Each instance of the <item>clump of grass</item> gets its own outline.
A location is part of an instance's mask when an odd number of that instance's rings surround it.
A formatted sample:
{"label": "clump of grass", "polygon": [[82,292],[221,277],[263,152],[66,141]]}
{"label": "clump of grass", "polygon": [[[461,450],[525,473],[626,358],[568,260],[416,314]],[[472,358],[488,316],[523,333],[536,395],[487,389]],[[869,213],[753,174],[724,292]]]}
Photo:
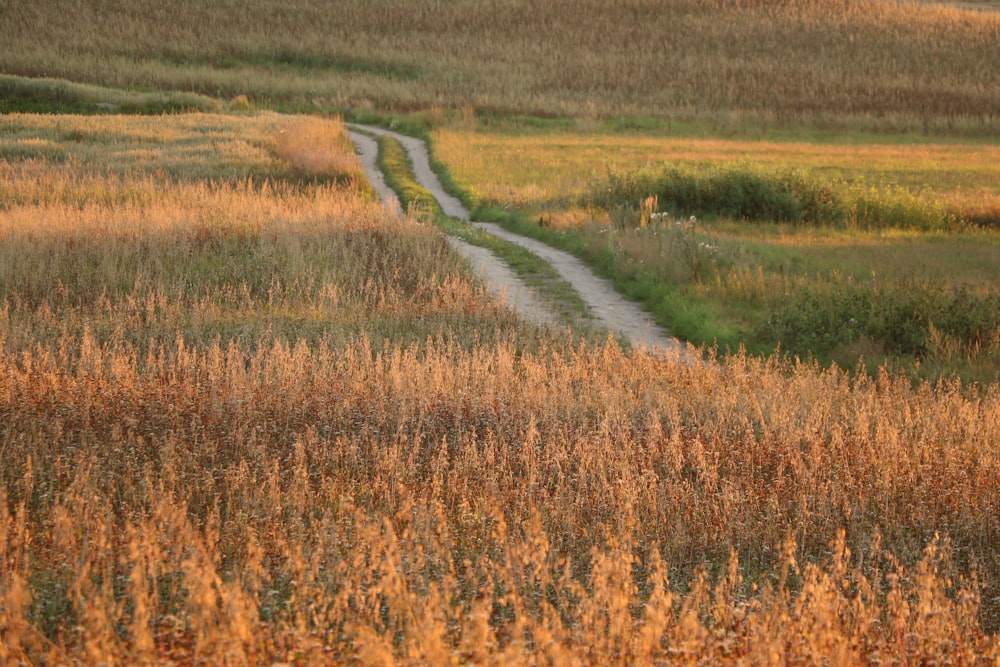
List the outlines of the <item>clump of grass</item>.
{"label": "clump of grass", "polygon": [[303,117],[279,130],[275,139],[275,151],[279,158],[287,162],[296,173],[311,178],[327,178],[336,181],[352,180],[364,181],[363,169],[340,119],[324,119],[317,117]]}
{"label": "clump of grass", "polygon": [[896,285],[862,284],[835,276],[806,290],[784,294],[772,304],[765,328],[767,336],[795,354],[806,355],[812,350],[830,354],[863,338],[873,343],[885,354],[905,355],[920,360],[929,359],[943,340],[960,341],[970,350],[990,346],[1000,328],[1000,295],[993,293],[979,293],[966,287],[950,289],[941,285],[915,281]]}
{"label": "clump of grass", "polygon": [[966,221],[948,211],[946,207],[933,200],[918,196],[906,189],[898,186],[879,187],[851,187],[845,196],[844,217],[836,222],[846,221],[849,226],[865,229],[914,229],[926,231],[959,229],[963,223],[974,222],[974,219]]}

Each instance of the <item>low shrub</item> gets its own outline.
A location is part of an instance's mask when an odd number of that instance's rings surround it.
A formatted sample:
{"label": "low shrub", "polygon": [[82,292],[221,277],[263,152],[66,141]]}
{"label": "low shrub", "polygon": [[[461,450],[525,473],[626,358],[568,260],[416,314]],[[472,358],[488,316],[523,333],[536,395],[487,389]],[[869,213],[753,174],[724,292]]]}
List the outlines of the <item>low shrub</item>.
{"label": "low shrub", "polygon": [[768,170],[748,160],[704,169],[668,165],[652,166],[629,172],[610,171],[605,180],[595,185],[584,203],[601,209],[633,211],[648,197],[657,196],[661,209],[685,215],[719,216],[752,222],[781,222],[844,225],[867,229],[895,228],[929,230],[953,227],[960,221],[942,205],[898,186],[849,186],[841,182],[821,179],[803,170]]}
{"label": "low shrub", "polygon": [[783,295],[773,305],[774,310],[762,328],[762,334],[789,352],[804,355],[811,353],[823,354],[864,337],[872,341],[888,353],[907,355],[920,359],[931,352],[936,337],[944,336],[968,345],[977,345],[990,340],[1000,328],[1000,296],[995,294],[981,295],[962,287],[950,289],[937,285],[909,281],[886,287],[852,283],[819,285],[792,295]]}
{"label": "low shrub", "polygon": [[854,188],[846,196],[845,219],[848,225],[864,229],[879,228],[892,228],[917,229],[927,231],[951,227],[958,222],[957,217],[949,212],[939,203],[920,197],[906,189],[896,186],[880,188],[862,186]]}

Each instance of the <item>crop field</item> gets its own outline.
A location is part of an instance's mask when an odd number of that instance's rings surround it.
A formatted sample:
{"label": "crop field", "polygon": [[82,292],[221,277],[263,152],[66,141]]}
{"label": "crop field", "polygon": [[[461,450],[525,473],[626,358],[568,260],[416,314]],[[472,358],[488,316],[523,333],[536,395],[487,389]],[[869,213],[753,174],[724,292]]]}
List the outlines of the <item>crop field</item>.
{"label": "crop field", "polygon": [[20,3],[9,0],[0,5],[6,19],[0,25],[0,72],[27,77],[52,77],[119,88],[195,92],[226,100],[245,94],[251,103],[279,104],[291,109],[392,110],[400,112],[468,108],[486,112],[535,114],[549,117],[695,120],[717,128],[822,126],[977,135],[1000,130],[1000,68],[996,67],[996,44],[1000,42],[1000,12],[970,10],[945,4],[866,0],[759,2],[683,0],[559,0],[536,6],[517,1],[442,3],[435,0],[343,0],[334,10],[309,0],[193,3],[180,0],[132,2],[127,12],[111,0],[85,0],[69,10],[55,2]]}
{"label": "crop field", "polygon": [[436,154],[466,192],[481,205],[497,207],[542,207],[580,200],[608,171],[637,169],[652,164],[674,164],[705,168],[720,164],[747,162],[760,168],[794,167],[824,179],[869,187],[901,187],[942,203],[948,211],[961,218],[1000,226],[1000,143],[993,141],[930,140],[921,136],[897,137],[881,134],[845,133],[791,134],[791,138],[715,138],[691,129],[615,132],[596,126],[589,130],[529,130],[477,127],[474,120],[469,130],[454,126],[435,128],[431,134]]}
{"label": "crop field", "polygon": [[[265,665],[997,664],[1000,660],[1000,286],[1000,15],[995,2],[596,0],[457,2],[422,0],[243,2],[0,2],[0,664],[198,664]],[[422,133],[445,180],[481,216],[575,252],[693,345],[686,356],[631,348],[591,330],[533,325],[492,297],[446,240],[443,230],[491,247],[561,303],[568,323],[580,314],[549,266],[418,206],[404,214],[378,205],[338,114]],[[402,153],[381,156],[398,180],[407,164]]]}

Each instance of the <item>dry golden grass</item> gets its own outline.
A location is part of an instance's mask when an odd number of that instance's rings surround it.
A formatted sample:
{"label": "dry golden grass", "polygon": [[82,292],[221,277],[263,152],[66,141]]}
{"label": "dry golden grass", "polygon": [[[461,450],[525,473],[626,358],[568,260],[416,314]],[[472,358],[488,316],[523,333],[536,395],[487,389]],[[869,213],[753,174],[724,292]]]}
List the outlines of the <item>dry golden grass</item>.
{"label": "dry golden grass", "polygon": [[950,387],[917,389],[891,378],[850,381],[842,374],[737,359],[722,366],[692,366],[619,352],[612,346],[557,355],[521,354],[509,343],[467,351],[441,341],[418,351],[396,346],[374,349],[365,339],[333,348],[276,341],[269,347],[165,345],[143,352],[120,342],[100,346],[86,337],[28,354],[2,354],[3,594],[5,658],[130,662],[147,658],[264,663],[277,660],[427,663],[458,659],[499,664],[537,660],[602,664],[650,659],[794,661],[898,659],[997,657],[996,640],[982,634],[974,566],[989,598],[996,595],[998,402],[996,391],[975,400]]}
{"label": "dry golden grass", "polygon": [[346,176],[360,180],[365,178],[359,159],[354,153],[354,147],[338,120],[331,122],[315,117],[304,117],[286,130],[281,130],[276,140],[275,150],[278,156],[287,162],[295,169],[307,176]]}
{"label": "dry golden grass", "polygon": [[339,1],[336,8],[309,0],[202,5],[185,2],[132,2],[128,13],[107,0],[85,0],[69,11],[57,2],[13,3],[0,27],[0,71],[26,76],[48,76],[125,88],[197,91],[226,99],[246,94],[250,101],[345,111],[368,108],[410,110],[444,107],[578,117],[643,117],[698,118],[726,128],[805,124],[996,134],[999,82],[995,46],[1000,40],[1000,14],[938,4],[867,0],[756,2],[681,0],[562,0],[529,6],[517,1],[456,3],[416,0],[373,3],[362,0]]}
{"label": "dry golden grass", "polygon": [[[121,175],[75,161],[69,137],[63,164],[33,159],[4,163],[0,250],[0,663],[111,664],[506,664],[765,663],[998,661],[998,593],[1000,392],[995,386],[973,393],[955,384],[918,384],[886,374],[870,377],[743,357],[697,365],[575,340],[523,324],[474,284],[438,232],[361,201],[353,187],[295,180],[185,182],[135,168]],[[115,119],[104,130],[115,136],[128,125]],[[234,131],[205,141],[240,141]],[[163,118],[164,133],[186,120]]]}
{"label": "dry golden grass", "polygon": [[[491,303],[461,276],[462,265],[438,234],[399,218],[386,218],[376,204],[362,199],[367,190],[356,184],[357,158],[344,150],[342,125],[317,120],[299,123],[266,115],[252,121],[183,117],[160,121],[147,154],[140,138],[150,119],[102,119],[75,117],[15,117],[8,120],[21,144],[59,131],[64,141],[52,140],[64,154],[54,164],[34,157],[0,164],[0,286],[7,305],[7,348],[22,349],[50,336],[89,330],[102,341],[114,336],[171,341],[179,334],[190,341],[238,338],[249,340],[268,333],[317,339],[330,335],[348,337],[365,328],[404,335],[417,342],[450,327],[456,304],[468,304],[467,313],[494,323],[492,331],[511,331],[515,319]],[[181,180],[162,170],[164,163],[177,168],[190,158],[192,174],[225,175],[225,179]],[[77,137],[92,131],[113,149],[103,153]],[[310,162],[323,170],[303,184],[299,178]],[[416,291],[404,299],[386,287],[399,283]],[[328,134],[329,141],[318,141],[317,128]],[[288,137],[303,131],[309,142]],[[344,165],[345,171],[331,171],[331,165]]]}

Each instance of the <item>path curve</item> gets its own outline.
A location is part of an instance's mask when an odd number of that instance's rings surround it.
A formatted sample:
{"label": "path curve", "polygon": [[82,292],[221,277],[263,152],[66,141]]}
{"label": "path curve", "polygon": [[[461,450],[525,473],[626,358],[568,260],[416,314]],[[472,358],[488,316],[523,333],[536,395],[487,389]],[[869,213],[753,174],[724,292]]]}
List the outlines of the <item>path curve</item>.
{"label": "path curve", "polygon": [[[465,221],[498,237],[526,248],[546,261],[570,284],[576,289],[590,309],[591,317],[596,323],[628,338],[635,347],[660,348],[684,352],[683,344],[658,325],[638,304],[625,299],[604,279],[597,276],[578,258],[533,239],[507,231],[495,223],[470,222],[470,215],[460,201],[445,191],[436,174],[431,167],[426,146],[422,140],[373,126],[349,124],[349,128],[392,137],[402,144],[410,158],[416,180],[436,198],[445,214]],[[385,186],[384,178],[376,164],[377,144],[372,138],[352,130],[351,135],[359,149],[363,165],[372,183],[385,202],[391,202],[395,195]],[[478,261],[500,264],[523,289],[523,284],[504,263],[488,251],[459,241],[463,245],[485,254],[491,259],[480,257]],[[506,288],[520,296],[519,289],[510,285]],[[514,305],[521,310],[524,306],[515,299]],[[477,269],[482,273],[483,268],[474,260]],[[537,313],[525,313],[538,320]],[[467,257],[469,252],[459,247]]]}
{"label": "path curve", "polygon": [[[486,248],[475,246],[455,237],[447,236],[449,243],[468,260],[489,291],[501,301],[510,305],[519,315],[539,324],[557,326],[558,322],[550,309],[546,308],[510,267]],[[399,212],[401,208],[397,195],[386,183],[383,174],[377,165],[378,143],[369,135],[349,130],[349,135],[357,148],[362,165],[373,187],[383,203],[391,211]],[[357,126],[374,133],[383,131],[379,128],[369,128],[365,126]]]}

